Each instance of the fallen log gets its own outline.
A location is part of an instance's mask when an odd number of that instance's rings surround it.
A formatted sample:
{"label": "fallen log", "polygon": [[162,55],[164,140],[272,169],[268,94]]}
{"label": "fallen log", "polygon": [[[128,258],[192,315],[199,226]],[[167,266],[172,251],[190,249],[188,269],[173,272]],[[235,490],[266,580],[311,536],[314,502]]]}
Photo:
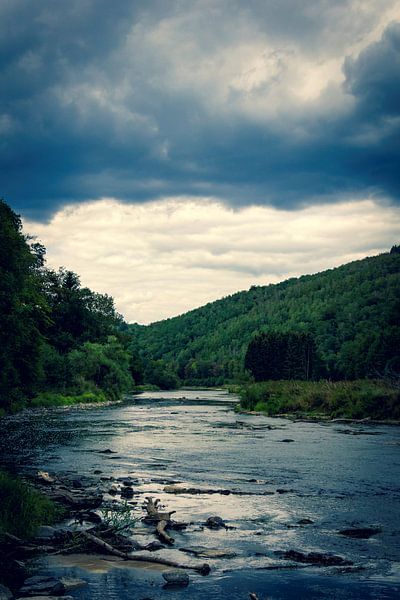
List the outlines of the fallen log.
{"label": "fallen log", "polygon": [[152,557],[134,554],[130,554],[121,551],[115,548],[103,540],[86,531],[82,531],[80,534],[94,544],[111,554],[126,560],[141,562],[145,562],[173,567],[175,568],[195,570],[201,574],[206,575],[210,572],[210,566],[206,563],[198,566],[186,565],[169,560],[156,557]]}
{"label": "fallen log", "polygon": [[173,545],[175,540],[166,532],[166,528],[169,524],[168,521],[162,520],[157,523],[156,532],[160,540],[168,545]]}

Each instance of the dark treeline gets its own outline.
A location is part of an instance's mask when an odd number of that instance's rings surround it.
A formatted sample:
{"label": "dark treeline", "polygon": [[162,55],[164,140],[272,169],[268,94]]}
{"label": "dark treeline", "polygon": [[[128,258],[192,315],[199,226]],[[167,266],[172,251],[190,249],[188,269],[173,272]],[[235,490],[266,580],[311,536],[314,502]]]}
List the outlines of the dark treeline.
{"label": "dark treeline", "polygon": [[[271,357],[281,377],[295,378],[323,377],[332,380],[374,378],[400,371],[400,255],[398,246],[394,246],[390,252],[350,263],[338,268],[312,275],[288,280],[276,285],[254,286],[248,291],[240,292],[180,316],[146,326],[134,325],[130,327],[136,347],[141,356],[160,361],[186,385],[220,385],[227,382],[245,381],[249,374],[244,367],[246,352],[253,338],[261,333],[268,337],[274,334],[279,359]],[[298,363],[290,365],[289,354],[298,352],[293,343],[295,336],[304,336],[312,345],[312,370],[304,377]],[[290,352],[278,350],[279,334],[293,336]],[[279,375],[269,373],[268,377],[275,378]]]}
{"label": "dark treeline", "polygon": [[311,335],[306,333],[265,332],[255,336],[249,345],[245,357],[245,367],[252,375],[255,381],[278,380],[308,380],[322,376],[316,360],[315,344]]}
{"label": "dark treeline", "polygon": [[81,286],[78,275],[61,268],[58,272],[45,268],[45,248],[23,235],[21,220],[4,201],[0,201],[0,409],[8,411],[27,405],[62,403],[66,396],[72,401],[86,401],[119,398],[121,393],[133,386],[130,338],[124,331],[122,317],[116,313],[112,297],[93,292],[89,289]]}

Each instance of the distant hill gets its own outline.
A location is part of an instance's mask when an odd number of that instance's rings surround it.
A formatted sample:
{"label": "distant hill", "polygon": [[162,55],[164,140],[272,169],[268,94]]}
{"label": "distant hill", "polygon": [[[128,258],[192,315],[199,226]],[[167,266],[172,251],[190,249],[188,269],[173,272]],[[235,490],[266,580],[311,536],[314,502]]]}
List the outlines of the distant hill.
{"label": "distant hill", "polygon": [[239,380],[245,377],[243,365],[246,349],[253,336],[261,331],[310,332],[314,337],[319,359],[319,376],[337,379],[350,379],[376,376],[387,370],[400,370],[400,259],[399,246],[394,246],[391,252],[357,261],[313,275],[290,279],[281,283],[267,286],[254,286],[250,290],[234,294],[179,316],[146,326],[130,325],[134,343],[141,355],[156,360],[162,359],[187,384],[218,385],[225,382]]}

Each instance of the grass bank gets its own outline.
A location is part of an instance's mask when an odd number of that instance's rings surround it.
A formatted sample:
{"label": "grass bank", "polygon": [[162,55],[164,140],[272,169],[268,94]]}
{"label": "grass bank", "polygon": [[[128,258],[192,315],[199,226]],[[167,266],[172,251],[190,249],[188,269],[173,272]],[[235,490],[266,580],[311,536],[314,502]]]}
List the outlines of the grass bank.
{"label": "grass bank", "polygon": [[0,534],[9,533],[23,538],[27,538],[35,534],[38,527],[42,525],[50,525],[56,521],[61,516],[59,508],[49,499],[41,494],[29,485],[19,478],[11,475],[4,471],[0,471]]}
{"label": "grass bank", "polygon": [[321,415],[333,418],[343,418],[356,419],[369,418],[379,420],[400,420],[400,389],[391,384],[378,380],[337,381],[336,382],[324,381],[313,382],[295,381],[270,381],[250,384],[243,386],[236,390],[240,397],[240,409],[261,412],[271,416],[279,414],[291,414],[316,416]]}

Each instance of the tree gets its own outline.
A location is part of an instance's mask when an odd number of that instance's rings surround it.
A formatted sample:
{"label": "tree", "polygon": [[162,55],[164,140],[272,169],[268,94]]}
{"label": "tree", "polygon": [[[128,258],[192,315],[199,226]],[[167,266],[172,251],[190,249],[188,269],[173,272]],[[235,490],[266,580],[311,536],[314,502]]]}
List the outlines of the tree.
{"label": "tree", "polygon": [[249,345],[245,357],[245,368],[250,371],[256,381],[287,379],[307,380],[312,377],[315,352],[315,344],[311,334],[292,332],[287,333],[270,331],[256,335]]}
{"label": "tree", "polygon": [[42,377],[41,352],[43,341],[42,333],[48,310],[45,297],[42,292],[39,274],[44,262],[44,248],[38,244],[29,245],[29,238],[22,233],[22,223],[20,218],[4,201],[0,199],[0,406],[8,409],[13,402],[24,399],[35,391],[38,382]]}

